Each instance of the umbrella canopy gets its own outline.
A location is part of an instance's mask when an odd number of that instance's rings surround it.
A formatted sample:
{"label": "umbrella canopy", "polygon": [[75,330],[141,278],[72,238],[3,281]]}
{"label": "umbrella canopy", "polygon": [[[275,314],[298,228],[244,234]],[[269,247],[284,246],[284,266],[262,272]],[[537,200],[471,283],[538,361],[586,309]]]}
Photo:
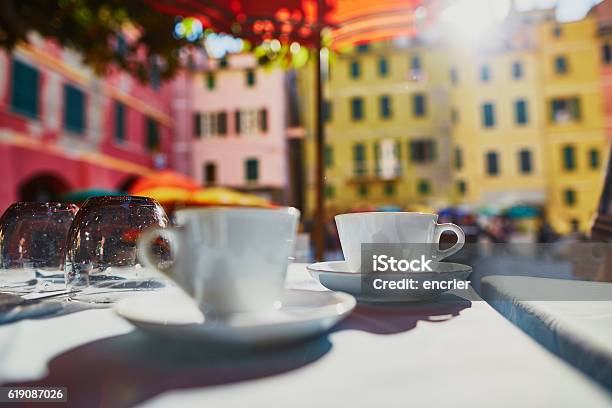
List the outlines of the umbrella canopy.
{"label": "umbrella canopy", "polygon": [[243,193],[230,189],[219,187],[213,187],[194,191],[190,196],[188,202],[189,205],[201,206],[212,206],[216,205],[229,206],[242,206],[265,207],[271,206],[271,203],[267,200],[255,195]]}
{"label": "umbrella canopy", "polygon": [[191,195],[191,190],[179,187],[166,187],[163,186],[159,187],[154,187],[136,192],[135,195],[152,198],[154,199],[164,206],[187,202]]}
{"label": "umbrella canopy", "polygon": [[541,212],[540,208],[535,206],[527,205],[516,205],[509,208],[504,211],[504,215],[509,218],[514,219],[535,218],[540,216]]}
{"label": "umbrella canopy", "polygon": [[179,188],[177,189],[193,190],[199,187],[197,183],[192,179],[180,173],[170,170],[162,170],[142,177],[135,181],[133,185],[130,187],[129,192],[134,195],[146,195],[141,192],[162,187]]}
{"label": "umbrella canopy", "polygon": [[62,197],[63,201],[75,203],[83,202],[92,197],[107,196],[122,196],[126,193],[117,191],[101,189],[85,189],[83,190],[75,190],[65,193]]}
{"label": "umbrella canopy", "polygon": [[286,43],[295,41],[308,46],[317,46],[321,28],[326,27],[331,28],[332,40],[335,47],[362,42],[375,41],[397,36],[412,36],[416,33],[417,25],[427,14],[414,12],[418,7],[426,3],[430,11],[438,1],[426,0],[234,0],[199,0],[187,1],[165,0],[151,1],[150,5],[163,13],[195,17],[202,22],[203,27],[240,37],[257,43],[267,39],[276,39]]}

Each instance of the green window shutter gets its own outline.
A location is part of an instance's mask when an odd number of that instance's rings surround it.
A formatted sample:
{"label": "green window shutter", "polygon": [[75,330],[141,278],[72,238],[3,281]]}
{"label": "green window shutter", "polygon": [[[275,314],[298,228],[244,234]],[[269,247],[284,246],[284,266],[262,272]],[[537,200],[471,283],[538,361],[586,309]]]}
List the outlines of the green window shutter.
{"label": "green window shutter", "polygon": [[576,202],[576,194],[575,190],[571,189],[566,189],[564,192],[564,200],[566,205],[569,206],[573,206]]}
{"label": "green window shutter", "polygon": [[333,147],[329,145],[325,145],[324,152],[324,159],[325,167],[328,168],[332,166],[333,166]]}
{"label": "green window shutter", "polygon": [[528,174],[532,172],[532,160],[531,151],[530,151],[526,149],[525,150],[521,150],[519,153],[519,164],[520,172],[524,174]]}
{"label": "green window shutter", "polygon": [[358,143],[354,145],[353,150],[354,169],[356,175],[363,175],[365,172],[365,147],[362,143]]}
{"label": "green window shutter", "polygon": [[39,113],[39,71],[29,65],[14,59],[12,63],[11,98],[11,106],[13,111],[31,117],[36,118]]}
{"label": "green window shutter", "polygon": [[247,86],[251,87],[254,86],[256,81],[255,74],[254,70],[250,69],[246,71],[246,80]]}
{"label": "green window shutter", "polygon": [[570,171],[570,170],[574,170],[576,168],[575,153],[575,148],[572,146],[568,145],[563,148],[563,165],[564,169]]}
{"label": "green window shutter", "polygon": [[418,190],[419,194],[424,195],[428,195],[431,191],[431,185],[429,181],[427,180],[420,180],[418,184]]}
{"label": "green window shutter", "polygon": [[207,74],[207,81],[206,79],[207,87],[210,91],[211,90],[215,88],[216,82],[215,74],[211,72],[210,72],[208,73]]}
{"label": "green window shutter", "polygon": [[75,133],[82,134],[85,129],[85,95],[83,91],[71,85],[67,84],[64,87],[64,128],[69,131]]}
{"label": "green window shutter", "polygon": [[247,159],[245,163],[246,176],[246,180],[249,181],[253,182],[258,180],[259,176],[259,163],[257,159]]}
{"label": "green window shutter", "polygon": [[597,149],[591,149],[589,152],[589,162],[591,169],[595,169],[599,168],[600,161],[599,152]]}

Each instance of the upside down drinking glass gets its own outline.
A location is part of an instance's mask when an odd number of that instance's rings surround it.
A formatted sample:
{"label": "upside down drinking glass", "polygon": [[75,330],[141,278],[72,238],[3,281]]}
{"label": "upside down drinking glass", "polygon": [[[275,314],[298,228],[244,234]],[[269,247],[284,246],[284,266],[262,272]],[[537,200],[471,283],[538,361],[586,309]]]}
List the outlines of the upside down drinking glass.
{"label": "upside down drinking glass", "polygon": [[[168,219],[162,207],[154,199],[131,196],[114,196],[112,197],[96,197],[88,199],[76,216],[69,233],[65,273],[68,290],[81,290],[74,298],[93,303],[104,303],[116,301],[130,292],[164,288],[167,282],[156,273],[140,266],[136,242],[141,232],[150,227],[167,227]],[[169,256],[162,244],[158,249],[160,261]]]}
{"label": "upside down drinking glass", "polygon": [[70,226],[79,208],[74,204],[58,203],[19,202],[11,205],[0,218],[0,291],[27,292],[45,288],[36,286],[47,277],[63,278],[63,269],[66,250],[66,242]]}

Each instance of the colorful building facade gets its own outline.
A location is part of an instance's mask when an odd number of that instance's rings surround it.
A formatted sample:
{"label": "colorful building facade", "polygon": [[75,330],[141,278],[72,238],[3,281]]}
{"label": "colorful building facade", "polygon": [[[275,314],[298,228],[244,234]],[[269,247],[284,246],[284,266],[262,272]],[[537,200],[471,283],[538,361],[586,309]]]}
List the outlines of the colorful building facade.
{"label": "colorful building facade", "polygon": [[287,202],[289,185],[288,142],[287,125],[288,106],[287,99],[287,75],[281,68],[258,68],[255,58],[248,54],[237,54],[223,60],[206,60],[203,68],[193,71],[186,82],[190,113],[189,132],[191,140],[191,175],[205,186],[224,186],[257,194],[281,203]]}
{"label": "colorful building facade", "polygon": [[17,47],[12,54],[0,52],[0,173],[4,176],[0,189],[0,210],[17,200],[42,200],[59,199],[63,193],[74,189],[101,188],[113,190],[125,188],[136,176],[148,173],[153,169],[171,166],[183,158],[175,157],[173,123],[171,116],[172,93],[169,85],[156,83],[151,86],[142,85],[125,73],[113,72],[103,78],[95,75],[81,63],[77,54],[59,47],[52,41],[32,36],[31,43]]}
{"label": "colorful building facade", "polygon": [[[449,147],[450,127],[448,82],[445,76],[445,61],[443,53],[414,41],[396,41],[363,45],[333,55],[324,88],[325,100],[324,112],[326,140],[325,153],[326,183],[325,187],[326,205],[330,214],[362,208],[431,208],[447,196],[450,185]],[[313,101],[313,70],[310,64],[300,71],[300,99],[307,134],[306,163],[306,201],[308,210],[314,209],[314,127],[312,111]]]}
{"label": "colorful building facade", "polygon": [[543,69],[543,101],[546,115],[544,125],[548,158],[548,197],[547,204],[548,216],[558,231],[565,232],[576,230],[584,231],[590,227],[599,202],[604,176],[604,165],[607,161],[608,149],[608,139],[606,135],[604,105],[602,95],[600,46],[597,20],[591,12],[587,17],[579,21],[561,24],[554,22],[547,22],[539,26],[539,38],[541,50],[541,65]]}

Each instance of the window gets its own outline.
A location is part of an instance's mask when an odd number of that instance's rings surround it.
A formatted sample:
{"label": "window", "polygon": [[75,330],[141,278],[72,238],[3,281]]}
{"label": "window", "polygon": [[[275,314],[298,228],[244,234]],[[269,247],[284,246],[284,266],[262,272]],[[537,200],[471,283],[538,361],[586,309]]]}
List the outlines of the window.
{"label": "window", "polygon": [[260,132],[265,133],[268,131],[268,113],[267,109],[263,108],[259,110],[259,118],[258,125]]}
{"label": "window", "polygon": [[332,105],[330,101],[324,101],[322,109],[323,120],[326,122],[330,122],[332,117]]}
{"label": "window", "polygon": [[486,155],[486,171],[488,175],[490,175],[495,176],[499,174],[499,169],[498,154],[495,152],[488,152]]}
{"label": "window", "polygon": [[516,101],[515,102],[515,120],[516,124],[523,125],[528,123],[527,102],[526,100],[520,99]]}
{"label": "window", "polygon": [[523,66],[521,62],[520,62],[517,61],[512,64],[512,75],[513,79],[521,79],[523,76]]}
{"label": "window", "polygon": [[573,217],[570,221],[570,227],[572,232],[578,232],[580,229],[580,222],[578,219],[574,218]]}
{"label": "window", "polygon": [[335,187],[332,185],[327,185],[326,183],[324,193],[326,198],[331,199],[335,197]]}
{"label": "window", "polygon": [[493,104],[494,103],[485,103],[482,105],[483,125],[486,128],[490,128],[495,126],[495,108]]}
{"label": "window", "polygon": [[424,180],[419,180],[417,187],[419,195],[426,195],[430,194],[431,190],[431,183],[427,180],[422,179]]}
{"label": "window", "polygon": [[333,166],[333,147],[329,145],[325,145],[324,152],[324,158],[325,168],[329,168]]}
{"label": "window", "polygon": [[363,102],[362,98],[358,97],[355,97],[351,99],[351,116],[354,121],[360,120],[363,119]]}
{"label": "window", "polygon": [[393,196],[395,193],[395,184],[392,182],[388,182],[384,184],[384,195],[387,196]]}
{"label": "window", "polygon": [[552,33],[552,35],[556,38],[560,38],[562,35],[562,30],[561,26],[557,25],[553,28]]}
{"label": "window", "polygon": [[245,165],[246,181],[251,182],[255,182],[258,180],[259,176],[259,163],[257,159],[252,158],[245,161]]}
{"label": "window", "polygon": [[389,96],[385,95],[380,97],[380,116],[385,119],[390,118],[392,114],[391,105],[391,100]]}
{"label": "window", "polygon": [[454,165],[456,170],[461,170],[463,166],[463,156],[462,151],[460,147],[456,147],[454,150]]}
{"label": "window", "polygon": [[207,186],[211,186],[216,184],[216,164],[212,163],[213,162],[209,162],[204,164],[204,185]]}
{"label": "window", "polygon": [[202,134],[202,116],[199,112],[195,112],[194,114],[193,112],[193,134],[196,138],[200,138]]}
{"label": "window", "polygon": [[563,169],[569,171],[573,171],[576,167],[575,154],[575,150],[574,146],[568,145],[563,147],[562,151],[563,161]]}
{"label": "window", "polygon": [[465,195],[467,191],[467,186],[466,182],[462,180],[458,180],[456,183],[456,187],[457,191],[460,195]]}
{"label": "window", "polygon": [[114,135],[115,141],[119,143],[124,143],[126,135],[125,134],[125,106],[121,103],[115,101],[114,108],[114,125],[115,130]]}
{"label": "window", "polygon": [[606,65],[612,63],[612,47],[607,43],[602,46],[602,60]]}
{"label": "window", "polygon": [[255,86],[256,81],[255,72],[253,69],[248,69],[246,72],[246,83],[248,87],[252,87]]}
{"label": "window", "polygon": [[417,75],[421,73],[422,69],[422,65],[420,57],[415,55],[411,58],[410,65],[412,75]]}
{"label": "window", "polygon": [[361,143],[356,143],[353,148],[353,153],[354,171],[356,176],[361,176],[365,174],[365,159],[366,161],[365,152],[365,146]]}
{"label": "window", "polygon": [[574,190],[570,188],[564,190],[564,201],[567,206],[571,206],[575,205],[577,200],[576,198],[576,194],[575,190]]}
{"label": "window", "polygon": [[389,72],[388,67],[388,60],[384,57],[379,59],[378,64],[378,70],[379,76],[383,77],[387,76]]}
{"label": "window", "polygon": [[555,71],[557,74],[566,74],[568,71],[568,62],[566,57],[564,56],[557,56],[555,59],[554,63]]}
{"label": "window", "polygon": [[409,148],[412,162],[417,163],[425,163],[430,162],[435,160],[436,154],[436,145],[434,140],[426,139],[421,139],[419,140],[414,140],[409,142]]}
{"label": "window", "polygon": [[589,158],[589,164],[591,169],[598,169],[600,164],[600,158],[599,151],[596,149],[591,149],[588,154]]}
{"label": "window", "polygon": [[69,131],[75,133],[82,134],[85,129],[85,94],[80,89],[68,84],[64,84],[64,128]]}
{"label": "window", "polygon": [[459,77],[458,70],[454,67],[450,69],[450,78],[451,82],[453,85],[457,85],[459,81]]}
{"label": "window", "polygon": [[221,112],[217,113],[217,134],[221,136],[225,136],[227,133],[227,113],[225,112]]}
{"label": "window", "polygon": [[426,104],[425,95],[421,94],[417,94],[413,95],[413,112],[414,116],[419,117],[421,117],[426,115]]}
{"label": "window", "polygon": [[210,72],[206,74],[206,84],[208,89],[211,90],[215,88],[216,82],[216,78],[214,73]]}
{"label": "window", "polygon": [[562,124],[580,121],[581,115],[580,101],[576,96],[571,98],[557,98],[552,100],[550,105],[551,109],[551,119],[553,123]]}
{"label": "window", "polygon": [[241,121],[242,119],[242,114],[240,110],[236,110],[234,114],[234,119],[235,133],[238,135],[240,135],[242,131]]}
{"label": "window", "polygon": [[532,158],[531,151],[526,149],[522,149],[524,150],[519,151],[518,157],[519,161],[519,168],[521,173],[524,174],[528,174],[532,172]]}
{"label": "window", "polygon": [[12,67],[11,92],[11,107],[14,112],[26,115],[34,118],[38,116],[39,112],[38,100],[39,80],[39,71],[29,65],[17,60],[12,60]]}
{"label": "window", "polygon": [[485,83],[490,81],[491,79],[491,71],[489,66],[487,65],[482,65],[480,69],[480,78],[481,82]]}
{"label": "window", "polygon": [[151,118],[145,116],[146,140],[146,149],[150,152],[156,152],[160,150],[160,141],[159,126],[157,122]]}
{"label": "window", "polygon": [[361,73],[360,67],[360,63],[357,61],[352,61],[350,64],[350,71],[349,73],[351,78],[356,79],[360,77]]}
{"label": "window", "polygon": [[357,188],[357,193],[359,197],[366,197],[368,194],[368,187],[365,185],[358,185]]}

